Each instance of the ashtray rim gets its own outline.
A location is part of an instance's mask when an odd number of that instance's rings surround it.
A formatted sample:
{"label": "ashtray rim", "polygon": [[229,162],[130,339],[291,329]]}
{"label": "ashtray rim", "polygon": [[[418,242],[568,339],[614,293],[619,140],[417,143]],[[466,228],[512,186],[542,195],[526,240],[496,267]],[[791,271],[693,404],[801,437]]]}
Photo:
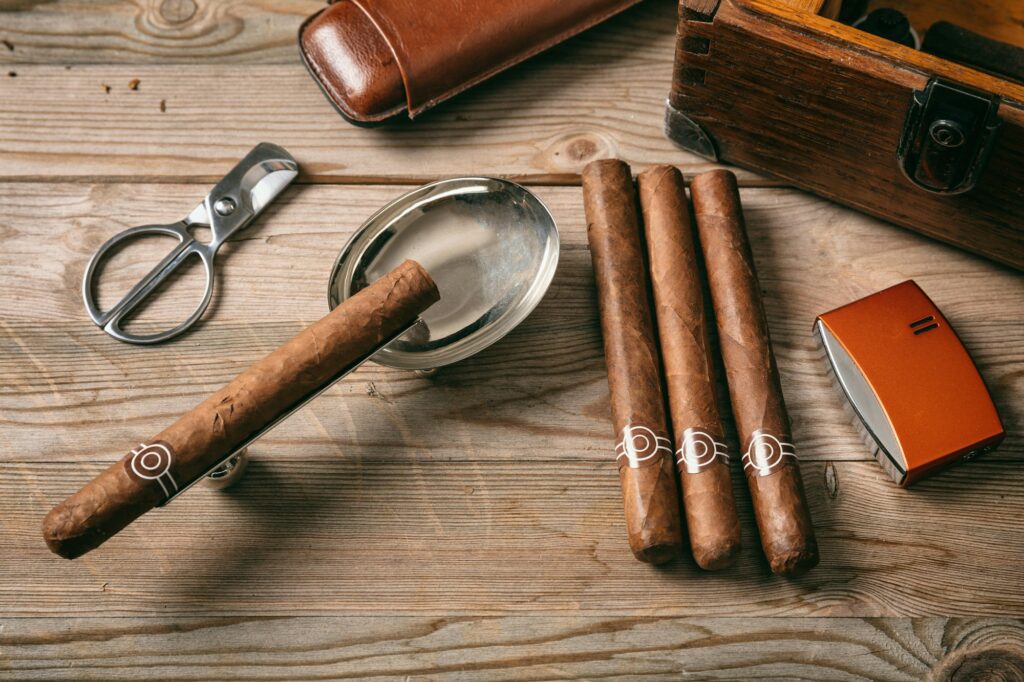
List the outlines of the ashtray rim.
{"label": "ashtray rim", "polygon": [[522,195],[545,220],[547,227],[545,251],[525,293],[516,303],[479,328],[447,345],[425,351],[396,350],[385,346],[370,358],[374,363],[393,368],[426,371],[452,364],[473,356],[502,339],[526,319],[537,307],[548,290],[556,272],[560,255],[560,234],[554,216],[546,204],[527,187],[506,179],[487,176],[457,176],[431,182],[403,194],[378,209],[354,232],[337,256],[328,281],[328,305],[331,310],[352,295],[351,285],[356,269],[367,249],[379,235],[403,218],[410,208],[448,197],[461,186],[500,185],[504,191]]}

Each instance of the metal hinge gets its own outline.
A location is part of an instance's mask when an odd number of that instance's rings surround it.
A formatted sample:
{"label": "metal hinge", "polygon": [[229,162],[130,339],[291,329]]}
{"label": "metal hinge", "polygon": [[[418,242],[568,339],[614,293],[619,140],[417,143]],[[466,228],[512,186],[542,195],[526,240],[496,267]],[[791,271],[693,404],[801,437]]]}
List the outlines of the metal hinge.
{"label": "metal hinge", "polygon": [[937,78],[933,78],[923,90],[914,92],[897,152],[898,163],[905,176],[920,187],[930,192],[944,194],[961,194],[973,188],[984,169],[993,146],[1000,123],[997,113],[1000,103],[1000,97]]}

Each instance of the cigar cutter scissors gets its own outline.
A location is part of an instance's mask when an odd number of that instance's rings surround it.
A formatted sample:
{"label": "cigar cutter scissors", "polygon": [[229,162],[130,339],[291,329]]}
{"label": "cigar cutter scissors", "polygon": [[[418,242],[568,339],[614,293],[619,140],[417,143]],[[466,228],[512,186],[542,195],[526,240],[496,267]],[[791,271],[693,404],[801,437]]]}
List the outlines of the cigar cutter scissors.
{"label": "cigar cutter scissors", "polygon": [[[85,306],[92,321],[111,336],[121,341],[138,344],[154,344],[176,337],[198,321],[212,299],[214,283],[214,258],[221,245],[237,232],[247,227],[298,174],[298,164],[286,150],[274,144],[262,143],[251,150],[206,196],[183,220],[172,224],[136,226],[117,234],[100,247],[86,267],[82,287]],[[174,272],[193,256],[198,257],[205,268],[205,291],[197,307],[184,322],[166,331],[149,334],[137,334],[126,331],[122,325],[126,317],[141,304]],[[130,240],[149,235],[176,236],[178,244],[109,311],[99,311],[94,295],[98,266],[114,248]],[[208,244],[193,237],[192,229],[198,226],[209,227],[212,235]]]}

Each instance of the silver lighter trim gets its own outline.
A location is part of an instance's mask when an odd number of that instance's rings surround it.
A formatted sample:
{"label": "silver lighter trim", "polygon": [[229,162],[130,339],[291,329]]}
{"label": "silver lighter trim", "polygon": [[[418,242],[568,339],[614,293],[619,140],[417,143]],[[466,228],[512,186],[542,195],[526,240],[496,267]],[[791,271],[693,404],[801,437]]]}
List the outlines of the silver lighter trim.
{"label": "silver lighter trim", "polygon": [[882,405],[858,366],[838,340],[819,318],[814,325],[815,336],[825,356],[829,370],[829,375],[844,400],[844,405],[864,441],[885,471],[899,484],[906,478],[907,466],[902,448]]}

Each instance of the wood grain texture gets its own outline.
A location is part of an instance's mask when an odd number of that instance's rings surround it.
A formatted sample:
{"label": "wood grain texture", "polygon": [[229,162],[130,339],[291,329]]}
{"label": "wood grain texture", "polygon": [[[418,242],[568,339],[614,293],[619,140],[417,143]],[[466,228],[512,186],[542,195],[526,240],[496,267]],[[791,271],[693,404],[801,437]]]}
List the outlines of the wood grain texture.
{"label": "wood grain texture", "polygon": [[936,21],[947,21],[964,27],[993,39],[1024,47],[1024,3],[1014,0],[1007,2],[1003,0],[972,0],[969,4],[953,0],[871,0],[868,5],[868,11],[881,7],[890,7],[898,9],[906,14],[915,28],[922,34]]}
{"label": "wood grain texture", "polygon": [[[59,450],[62,460],[102,461],[154,434],[256,360],[326,312],[327,277],[340,248],[369,214],[408,188],[312,186],[290,188],[261,220],[224,248],[213,306],[199,327],[169,345],[132,347],[109,338],[86,320],[79,282],[88,259],[103,240],[124,227],[185,214],[204,187],[173,185],[0,185],[0,202],[9,207],[0,218],[0,307],[7,311],[0,328],[0,461],[39,461]],[[527,321],[496,346],[427,380],[369,364],[267,437],[263,446],[302,457],[301,450],[280,446],[336,441],[343,447],[400,448],[414,444],[419,457],[476,458],[484,441],[519,446],[491,449],[491,458],[544,458],[544,450],[561,459],[604,459],[610,448],[607,387],[581,193],[578,188],[538,188],[561,228],[561,265],[546,299]],[[1024,389],[1024,282],[1007,269],[795,191],[755,188],[742,194],[787,400],[802,458],[814,460],[861,459],[868,457],[828,384],[810,332],[815,315],[912,277],[930,294],[961,335],[989,383],[1011,435],[995,457],[1024,458],[1024,407],[1018,399]],[[126,291],[168,247],[159,241],[113,262],[103,279]],[[198,297],[198,288],[172,289],[146,316],[168,327]],[[344,433],[350,424],[360,424],[358,433]]]}
{"label": "wood grain texture", "polygon": [[0,671],[25,679],[235,679],[268,680],[366,679],[384,680],[431,679],[455,676],[460,680],[638,679],[651,680],[742,680],[776,678],[811,680],[873,680],[877,682],[915,682],[934,672],[942,676],[934,679],[966,681],[967,677],[942,674],[958,651],[965,651],[974,662],[989,656],[988,671],[995,669],[991,653],[1005,650],[1000,662],[1012,661],[1024,647],[1024,625],[1021,621],[994,619],[808,619],[613,617],[562,616],[554,617],[423,618],[325,617],[256,618],[2,619]]}
{"label": "wood grain texture", "polygon": [[[38,523],[48,507],[324,311],[325,279],[338,249],[367,214],[404,188],[315,186],[293,188],[226,255],[216,308],[205,324],[175,343],[155,348],[127,347],[109,339],[83,319],[76,283],[94,246],[126,222],[145,222],[192,205],[195,185],[10,184],[0,187],[0,196],[19,197],[3,219],[0,301],[9,314],[0,328],[0,534],[16,561],[0,563],[0,601],[10,615],[289,614],[494,614],[581,611],[593,614],[922,616],[1024,613],[1024,580],[1017,569],[1024,546],[1016,521],[1023,507],[1020,309],[1024,282],[999,266],[790,190],[752,189],[743,192],[751,236],[823,554],[823,565],[798,582],[773,580],[756,549],[748,498],[737,477],[746,552],[736,570],[708,577],[686,561],[665,572],[652,572],[629,557],[621,524],[621,502],[612,454],[606,385],[579,189],[539,188],[562,228],[561,268],[545,301],[519,329],[494,347],[429,379],[368,365],[256,445],[252,468],[235,493],[191,492],[168,508],[152,513],[93,555],[71,564],[50,556],[39,537]],[[908,277],[916,277],[958,328],[991,384],[1011,435],[999,453],[934,478],[911,492],[898,490],[866,455],[821,369],[809,331],[815,314]],[[133,275],[145,263],[141,256],[124,262]]]}
{"label": "wood grain texture", "polygon": [[[1024,232],[1019,217],[1024,206],[1024,186],[1019,179],[1024,160],[1024,87],[913,51],[771,0],[745,0],[722,5],[712,23],[682,19],[671,105],[701,126],[714,140],[721,159],[778,176],[821,195],[1019,268],[1024,268]],[[956,195],[938,195],[919,188],[905,178],[896,157],[912,93],[923,89],[932,75],[1001,95],[999,139],[974,190]],[[696,50],[687,47],[696,43],[712,47]]]}
{"label": "wood grain texture", "polygon": [[[282,64],[218,64],[211,60],[192,65],[164,66],[139,62],[130,65],[12,66],[15,78],[0,72],[0,179],[35,180],[137,181],[142,180],[215,182],[255,144],[266,139],[286,147],[302,165],[301,182],[422,182],[446,175],[486,173],[545,183],[578,184],[578,172],[592,159],[616,156],[637,164],[677,163],[690,174],[716,166],[677,148],[662,135],[664,104],[670,83],[675,10],[672,3],[659,0],[632,10],[469,91],[420,118],[369,130],[351,126],[340,118],[295,57]],[[742,173],[745,184],[779,185],[753,173]],[[128,87],[134,79],[140,80],[136,91]]]}
{"label": "wood grain texture", "polygon": [[[460,97],[414,123],[362,131],[341,121],[297,62],[294,30],[320,0],[0,0],[0,583],[0,679],[553,679],[694,679],[965,680],[1020,669],[1024,607],[1019,520],[1024,504],[1024,281],[1009,270],[742,172],[743,198],[825,563],[794,583],[772,578],[758,551],[746,488],[734,472],[746,548],[738,567],[722,575],[703,574],[688,559],[660,572],[636,563],[626,547],[578,172],[588,160],[617,154],[635,165],[675,162],[689,175],[714,166],[674,148],[662,135],[663,102],[670,82],[676,11],[674,0],[652,0]],[[146,435],[151,435],[326,310],[325,279],[342,244],[372,211],[418,182],[463,172],[528,178],[537,188],[562,227],[562,261],[549,295],[525,323],[493,348],[428,380],[368,364],[254,446],[252,470],[232,492],[197,489],[146,517],[95,553],[71,564],[48,554],[38,528],[46,510]],[[999,452],[902,492],[869,460],[825,378],[809,332],[814,315],[911,276],[917,280],[956,326],[992,388],[1011,435]],[[285,145],[303,163],[304,175],[260,220],[222,251],[214,306],[193,333],[157,348],[125,347],[87,322],[78,293],[85,262],[102,241],[125,226],[178,219],[255,143],[265,139]],[[118,254],[105,274],[104,300],[137,279],[161,245],[150,242]],[[195,298],[185,276],[145,316],[168,321]]]}
{"label": "wood grain texture", "polygon": [[1020,616],[1024,611],[1024,578],[1019,571],[1024,539],[1019,531],[1019,511],[1024,503],[1024,471],[1018,462],[979,461],[927,480],[908,493],[897,489],[874,462],[805,462],[802,466],[823,560],[805,576],[791,581],[773,577],[757,545],[751,508],[738,470],[734,476],[744,547],[735,568],[703,574],[687,556],[660,570],[636,561],[627,548],[616,465],[600,452],[590,461],[522,461],[478,456],[472,461],[418,459],[413,447],[373,451],[326,444],[302,444],[303,458],[277,458],[265,450],[256,451],[244,479],[228,493],[198,488],[140,519],[99,549],[72,563],[52,555],[40,539],[39,523],[48,508],[102,469],[98,463],[20,462],[0,464],[0,537],[7,553],[19,561],[0,564],[0,598],[7,616],[431,615],[550,614],[712,616]]}
{"label": "wood grain texture", "polygon": [[229,62],[239,64],[291,63],[297,59],[296,36],[301,21],[327,3],[318,0],[4,0],[0,5],[0,36],[10,47],[0,50],[0,64],[169,63],[202,63]]}
{"label": "wood grain texture", "polygon": [[[749,18],[758,23],[757,30],[765,36],[786,40],[785,34],[775,33],[780,28],[797,28],[797,35],[788,35],[790,47],[798,45],[809,51],[805,55],[815,59],[821,49],[833,56],[843,47],[841,62],[862,69],[866,74],[889,76],[895,83],[911,84],[919,82],[923,76],[937,76],[1002,96],[1005,104],[1011,105],[999,112],[1003,118],[1019,125],[1024,115],[1018,104],[1024,101],[1024,83],[1019,83],[936,57],[866,33],[827,18],[804,12],[786,0],[734,0],[735,4],[754,15]],[[1013,26],[1012,13],[1003,17]],[[827,81],[817,85],[828,87]],[[1015,44],[1019,41],[1010,39]]]}

